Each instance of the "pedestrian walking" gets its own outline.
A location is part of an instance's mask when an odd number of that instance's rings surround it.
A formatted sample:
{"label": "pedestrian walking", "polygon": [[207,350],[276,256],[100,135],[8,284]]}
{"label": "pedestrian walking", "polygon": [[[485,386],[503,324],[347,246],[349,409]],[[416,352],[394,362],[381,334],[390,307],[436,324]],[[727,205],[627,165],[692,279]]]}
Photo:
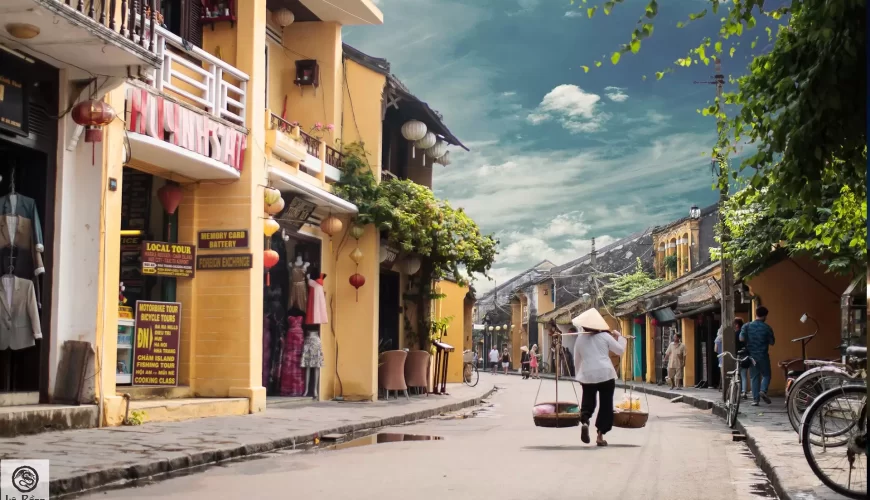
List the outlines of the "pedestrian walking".
{"label": "pedestrian walking", "polygon": [[502,362],[502,367],[506,376],[511,364],[511,356],[509,351],[506,346],[503,351],[501,360]]}
{"label": "pedestrian walking", "polygon": [[590,309],[571,320],[580,332],[574,345],[573,358],[577,369],[576,380],[582,385],[581,409],[581,440],[585,443],[590,443],[589,422],[598,405],[598,411],[595,424],[597,431],[596,446],[608,446],[604,436],[613,428],[614,412],[613,397],[617,375],[609,355],[610,351],[621,357],[626,348],[626,339],[617,331],[609,331],[609,326],[597,310]]}
{"label": "pedestrian walking", "polygon": [[666,351],[665,356],[668,374],[666,381],[669,385],[671,389],[681,389],[686,357],[686,348],[681,342],[681,335],[677,333],[673,335],[673,340]]}
{"label": "pedestrian walking", "polygon": [[770,405],[771,401],[767,394],[771,377],[771,368],[769,354],[769,346],[775,344],[775,338],[773,330],[766,322],[769,311],[766,307],[761,306],[756,309],[756,320],[744,325],[739,335],[739,340],[745,343],[750,356],[755,362],[750,369],[751,377],[751,387],[753,398],[752,406],[759,406],[759,399]]}
{"label": "pedestrian walking", "polygon": [[[563,346],[563,358],[565,359],[568,372],[569,376],[573,378],[576,377],[576,368],[573,354],[567,347]],[[568,333],[578,334],[578,328],[574,326],[568,327]]]}
{"label": "pedestrian walking", "polygon": [[[736,352],[739,352],[745,349],[745,343],[740,340],[740,333],[744,324],[744,320],[740,318],[735,318],[733,325],[734,333],[736,340],[735,344]],[[750,382],[750,372],[748,368],[737,367],[739,368],[741,377],[741,384],[742,398],[747,400],[747,386]]]}
{"label": "pedestrian walking", "polygon": [[529,351],[527,346],[523,346],[520,348],[521,352],[521,371],[523,379],[529,379],[530,373],[530,356]]}
{"label": "pedestrian walking", "polygon": [[722,359],[719,355],[723,353],[723,326],[720,326],[717,332],[717,335],[714,341],[714,351],[717,356],[717,369],[713,373],[714,377],[714,382],[713,387],[718,389],[719,387],[718,383],[717,383],[721,376],[722,363]]}
{"label": "pedestrian walking", "polygon": [[539,379],[538,366],[539,368],[538,353],[538,347],[536,343],[532,347],[530,354],[530,365],[531,377],[535,379]]}
{"label": "pedestrian walking", "polygon": [[499,360],[499,352],[494,345],[489,352],[488,357],[492,374],[496,374],[498,364]]}

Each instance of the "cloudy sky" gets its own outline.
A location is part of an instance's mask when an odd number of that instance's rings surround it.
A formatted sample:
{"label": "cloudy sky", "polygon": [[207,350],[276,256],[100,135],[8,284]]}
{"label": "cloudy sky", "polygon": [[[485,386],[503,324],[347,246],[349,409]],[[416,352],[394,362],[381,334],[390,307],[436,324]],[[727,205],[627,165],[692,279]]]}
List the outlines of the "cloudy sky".
{"label": "cloudy sky", "polygon": [[[464,207],[485,232],[495,233],[502,245],[491,276],[500,283],[545,258],[559,264],[587,253],[593,236],[599,246],[644,228],[687,215],[691,204],[703,206],[715,203],[708,150],[715,137],[715,123],[695,112],[715,96],[715,87],[692,83],[711,79],[713,66],[692,66],[658,81],[653,77],[705,37],[715,33],[718,19],[711,16],[680,30],[675,24],[709,5],[705,0],[671,0],[661,2],[655,32],[637,56],[625,55],[619,64],[595,68],[591,63],[625,43],[647,0],[627,0],[608,17],[586,18],[580,1],[560,0],[378,0],[385,17],[385,25],[344,28],[344,41],[371,55],[389,59],[394,73],[418,96],[443,114],[447,125],[472,151],[451,151],[452,165],[435,169],[435,192],[456,207]],[[742,72],[747,62],[740,52],[722,62],[725,74]],[[478,290],[491,289],[492,282],[478,281]],[[582,65],[593,67],[586,74]]]}

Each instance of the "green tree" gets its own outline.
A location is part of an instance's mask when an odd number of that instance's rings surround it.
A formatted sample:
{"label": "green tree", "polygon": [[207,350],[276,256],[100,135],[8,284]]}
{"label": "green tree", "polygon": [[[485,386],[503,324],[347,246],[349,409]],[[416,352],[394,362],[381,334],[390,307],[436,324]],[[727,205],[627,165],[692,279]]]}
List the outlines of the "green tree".
{"label": "green tree", "polygon": [[620,275],[614,277],[605,285],[601,289],[605,303],[614,306],[624,303],[656,289],[667,283],[665,279],[654,278],[644,271],[639,257],[636,262],[636,266],[633,273]]}

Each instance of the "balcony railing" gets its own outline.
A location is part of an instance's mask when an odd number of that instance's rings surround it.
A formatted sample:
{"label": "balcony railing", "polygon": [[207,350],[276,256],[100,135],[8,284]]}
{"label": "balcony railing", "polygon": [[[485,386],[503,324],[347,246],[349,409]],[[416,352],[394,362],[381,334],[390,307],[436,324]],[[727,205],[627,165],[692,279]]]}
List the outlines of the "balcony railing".
{"label": "balcony railing", "polygon": [[143,48],[153,52],[156,42],[154,33],[147,30],[147,26],[163,23],[162,16],[159,12],[157,0],[51,0],[52,3],[60,4],[121,35],[139,45]]}
{"label": "balcony railing", "polygon": [[[197,47],[186,44],[181,38],[159,26],[156,31],[155,44],[157,55],[163,59],[163,68],[154,72],[154,86],[162,92],[169,91],[205,109],[209,114],[245,126],[246,93],[249,76],[243,72]],[[227,81],[226,76],[235,82]]]}
{"label": "balcony railing", "polygon": [[325,163],[333,167],[340,169],[342,166],[342,154],[337,150],[327,145],[325,149],[326,149],[325,158]]}
{"label": "balcony railing", "polygon": [[391,180],[397,180],[398,178],[396,175],[391,172],[386,170],[382,170],[381,175],[381,181],[384,182]]}
{"label": "balcony railing", "polygon": [[303,131],[300,131],[303,140],[306,146],[307,151],[310,155],[315,157],[319,157],[319,147],[320,141],[307,133]]}

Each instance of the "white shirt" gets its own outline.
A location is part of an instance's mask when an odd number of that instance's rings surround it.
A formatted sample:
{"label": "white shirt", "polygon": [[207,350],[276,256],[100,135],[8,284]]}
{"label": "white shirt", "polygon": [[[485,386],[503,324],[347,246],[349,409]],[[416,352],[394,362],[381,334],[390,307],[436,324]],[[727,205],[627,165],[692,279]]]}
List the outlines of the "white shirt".
{"label": "white shirt", "polygon": [[618,378],[609,355],[609,351],[621,356],[624,352],[626,347],[626,339],[620,335],[617,341],[607,331],[596,334],[581,333],[576,340],[573,352],[576,370],[576,381],[587,384],[595,384]]}
{"label": "white shirt", "polygon": [[498,351],[493,349],[489,353],[489,361],[492,362],[497,362],[499,359],[499,353]]}

